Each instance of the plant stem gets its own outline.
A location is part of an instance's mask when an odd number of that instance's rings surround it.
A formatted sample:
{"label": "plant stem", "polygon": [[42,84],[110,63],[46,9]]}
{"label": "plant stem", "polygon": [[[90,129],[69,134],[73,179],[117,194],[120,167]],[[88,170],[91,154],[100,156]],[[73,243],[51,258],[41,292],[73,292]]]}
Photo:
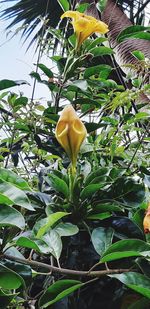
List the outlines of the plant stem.
{"label": "plant stem", "polygon": [[54,273],[58,273],[66,275],[74,276],[93,277],[100,277],[106,275],[114,274],[118,274],[131,271],[129,270],[131,269],[114,269],[95,271],[83,271],[61,268],[53,266],[40,262],[32,260],[25,259],[14,256],[3,254],[2,256],[1,254],[1,259],[7,259],[13,261],[18,262],[22,264],[28,265],[32,267],[37,268],[41,267],[46,269],[50,272]]}

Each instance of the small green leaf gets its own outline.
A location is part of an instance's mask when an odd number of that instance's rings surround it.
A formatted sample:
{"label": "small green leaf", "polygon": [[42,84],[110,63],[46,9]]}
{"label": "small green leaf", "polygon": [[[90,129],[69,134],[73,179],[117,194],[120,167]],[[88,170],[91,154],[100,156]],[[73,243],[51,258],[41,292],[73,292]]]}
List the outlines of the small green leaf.
{"label": "small green leaf", "polygon": [[58,261],[60,257],[62,250],[62,243],[60,235],[54,230],[50,230],[49,233],[45,234],[42,238],[42,239],[49,247],[51,253],[57,260]]}
{"label": "small green leaf", "polygon": [[53,78],[53,72],[43,64],[38,64],[38,66],[42,71],[43,72],[44,72],[47,77],[52,78]]}
{"label": "small green leaf", "polygon": [[98,75],[98,76],[103,78],[103,74],[105,73],[105,77],[106,79],[109,75],[112,69],[109,65],[104,65],[100,64],[102,65],[98,65],[91,67],[87,68],[84,73],[84,78],[86,79],[94,75]]}
{"label": "small green leaf", "polygon": [[112,275],[108,276],[117,279],[130,288],[146,297],[150,299],[150,279],[139,273],[134,272],[131,272],[127,273]]}
{"label": "small green leaf", "polygon": [[133,57],[134,55],[136,59],[137,58],[139,60],[145,60],[144,52],[143,54],[141,51],[137,50],[134,51],[132,51]]}
{"label": "small green leaf", "polygon": [[18,246],[31,249],[35,250],[39,252],[40,252],[40,250],[36,243],[32,240],[27,237],[21,236],[18,240],[17,238],[16,245]]}
{"label": "small green leaf", "polygon": [[105,185],[103,184],[90,184],[84,188],[81,192],[81,196],[80,194],[81,200],[86,200],[84,199],[90,198],[99,190]]}
{"label": "small green leaf", "polygon": [[125,240],[121,240],[111,245],[106,251],[101,259],[101,262],[106,262],[123,258],[127,257],[140,256],[149,256],[150,254],[150,245],[145,242],[141,240],[135,239],[123,239]]}
{"label": "small green leaf", "polygon": [[0,227],[9,226],[15,226],[19,228],[19,229],[23,229],[25,226],[25,222],[24,218],[20,212],[10,206],[4,205],[0,205]]}
{"label": "small green leaf", "polygon": [[20,80],[16,81],[5,79],[4,79],[0,81],[0,90],[7,89],[5,88],[10,88],[15,86],[19,86],[24,84],[28,84],[29,86],[29,83],[25,81],[18,81]]}
{"label": "small green leaf", "polygon": [[21,285],[25,285],[24,281],[21,277],[21,276],[16,273],[5,266],[1,264],[0,265],[0,284],[1,288],[6,289],[18,289]]}
{"label": "small green leaf", "polygon": [[92,233],[91,238],[93,245],[97,253],[101,256],[109,247],[112,243],[112,242],[114,231],[112,228],[108,228],[100,227],[95,229],[94,229]]}
{"label": "small green leaf", "polygon": [[55,303],[68,295],[72,293],[83,286],[85,285],[79,281],[75,280],[59,280],[50,286],[40,299],[39,304],[40,308],[42,309],[46,308],[51,305]]}
{"label": "small green leaf", "polygon": [[111,217],[111,213],[109,212],[104,212],[102,213],[98,213],[89,215],[87,218],[87,219],[94,220],[103,220],[107,218]]}
{"label": "small green leaf", "polygon": [[67,1],[69,0],[57,0],[57,1],[64,12],[69,10],[70,6],[69,2]]}
{"label": "small green leaf", "polygon": [[48,182],[56,191],[61,193],[67,198],[69,195],[69,189],[65,181],[63,180],[57,176],[53,174],[48,174],[48,177],[46,177],[46,181],[48,181]]}
{"label": "small green leaf", "polygon": [[108,0],[99,0],[97,4],[96,5],[96,6],[98,10],[98,11],[102,13],[104,10],[106,6]]}
{"label": "small green leaf", "polygon": [[111,48],[103,46],[99,47],[96,47],[91,49],[90,52],[91,53],[92,53],[94,57],[108,55],[114,54],[114,52]]}
{"label": "small green leaf", "polygon": [[100,176],[104,176],[108,174],[109,170],[109,169],[105,167],[100,167],[102,168],[99,168],[93,172],[88,175],[85,181],[85,186],[86,186],[91,183],[92,180],[93,182],[93,179]]}

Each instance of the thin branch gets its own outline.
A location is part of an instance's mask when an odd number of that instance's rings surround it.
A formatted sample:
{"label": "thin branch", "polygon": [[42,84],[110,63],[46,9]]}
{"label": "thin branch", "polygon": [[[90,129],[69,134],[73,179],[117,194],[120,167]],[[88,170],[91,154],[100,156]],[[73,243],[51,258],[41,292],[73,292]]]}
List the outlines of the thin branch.
{"label": "thin branch", "polygon": [[134,16],[135,19],[139,14],[141,12],[142,12],[149,3],[149,0],[148,0],[144,3],[143,4],[139,9]]}
{"label": "thin branch", "polygon": [[131,271],[129,270],[131,269],[114,269],[95,271],[82,271],[74,270],[70,269],[60,268],[37,261],[20,258],[18,257],[5,254],[3,254],[2,256],[1,254],[1,259],[6,259],[24,264],[28,265],[34,268],[38,268],[40,267],[44,268],[50,272],[53,273],[58,273],[66,275],[75,276],[94,277],[100,277],[106,275],[114,274],[118,274]]}

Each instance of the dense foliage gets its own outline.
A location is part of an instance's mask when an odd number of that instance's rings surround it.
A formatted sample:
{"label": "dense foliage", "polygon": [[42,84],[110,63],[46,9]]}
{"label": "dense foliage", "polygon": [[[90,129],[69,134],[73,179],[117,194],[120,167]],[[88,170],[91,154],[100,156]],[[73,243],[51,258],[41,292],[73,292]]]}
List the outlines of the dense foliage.
{"label": "dense foliage", "polygon": [[[0,272],[0,308],[39,308],[88,309],[92,308],[121,309],[148,309],[150,305],[150,245],[149,241],[150,217],[148,208],[150,181],[150,164],[149,107],[147,100],[150,94],[150,85],[147,81],[150,67],[149,61],[141,51],[135,50],[131,53],[136,60],[136,64],[129,64],[130,73],[125,77],[114,61],[114,50],[108,46],[107,36],[91,37],[84,40],[80,48],[74,33],[67,39],[59,29],[49,29],[53,35],[49,47],[51,68],[39,62],[36,71],[30,73],[36,82],[47,86],[51,94],[51,99],[46,106],[40,102],[27,98],[25,94],[13,92],[13,88],[17,85],[21,88],[22,81],[0,80],[0,103],[2,139],[0,145],[0,247],[1,251]],[[55,130],[64,106],[71,104],[85,126],[88,134],[78,154],[77,167],[73,169],[69,158],[55,137]],[[134,26],[119,34],[118,41],[137,35],[139,39],[148,34],[147,29]],[[59,43],[54,55],[50,53],[57,39]],[[68,1],[60,1],[64,10],[68,10]],[[86,5],[80,5],[77,10],[84,12]],[[71,143],[75,142],[75,135],[71,134]],[[146,224],[143,228],[144,216]]]}

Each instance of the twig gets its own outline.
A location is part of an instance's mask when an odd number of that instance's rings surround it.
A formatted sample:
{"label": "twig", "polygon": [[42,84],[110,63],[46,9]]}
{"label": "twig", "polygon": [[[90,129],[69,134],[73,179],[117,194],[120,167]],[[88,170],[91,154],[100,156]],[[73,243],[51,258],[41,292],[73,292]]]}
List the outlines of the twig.
{"label": "twig", "polygon": [[74,276],[93,277],[100,277],[106,275],[114,274],[118,274],[131,271],[128,269],[114,269],[95,271],[82,271],[74,270],[70,269],[60,268],[53,266],[40,262],[32,260],[25,259],[9,255],[5,254],[3,254],[2,256],[1,254],[1,259],[6,259],[24,264],[28,265],[34,268],[38,268],[41,267],[46,269],[50,272],[54,273],[58,273],[66,275]]}

